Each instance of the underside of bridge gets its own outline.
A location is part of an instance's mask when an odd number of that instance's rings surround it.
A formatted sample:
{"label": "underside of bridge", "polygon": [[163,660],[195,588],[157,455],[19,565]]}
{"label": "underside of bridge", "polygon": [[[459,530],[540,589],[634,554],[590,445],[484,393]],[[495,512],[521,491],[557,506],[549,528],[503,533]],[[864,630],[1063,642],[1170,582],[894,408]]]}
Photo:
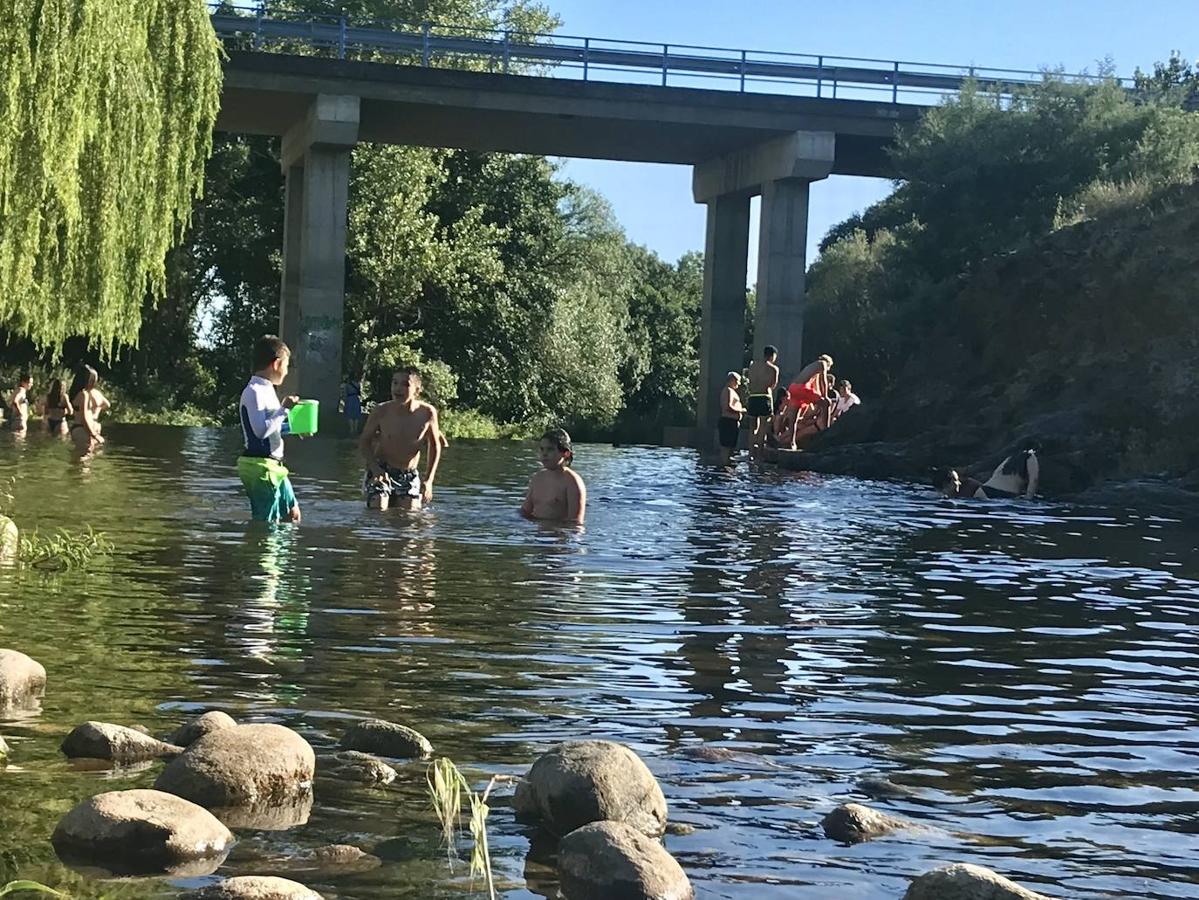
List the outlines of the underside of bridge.
{"label": "underside of bridge", "polygon": [[230,52],[218,130],[281,136],[286,192],[280,334],[295,351],[289,390],[336,408],[340,386],[347,208],[351,150],[358,141],[692,165],[694,200],[707,205],[698,425],[707,436],[719,415],[718,396],[727,372],[741,370],[751,196],[762,197],[755,325],[755,353],[766,343],[778,346],[784,378],[801,367],[809,186],[830,174],[890,175],[887,151],[897,124],[915,119],[920,108],[893,104],[577,81],[258,53]]}

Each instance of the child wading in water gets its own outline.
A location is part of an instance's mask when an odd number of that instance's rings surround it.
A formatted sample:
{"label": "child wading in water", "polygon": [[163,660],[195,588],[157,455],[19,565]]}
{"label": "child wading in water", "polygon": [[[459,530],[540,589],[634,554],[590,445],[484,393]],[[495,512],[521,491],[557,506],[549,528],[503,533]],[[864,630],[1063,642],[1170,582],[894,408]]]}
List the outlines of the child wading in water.
{"label": "child wading in water", "polygon": [[531,478],[523,505],[519,512],[528,519],[562,521],[580,524],[584,522],[586,506],[586,487],[582,478],[569,466],[573,461],[573,450],[570,435],[564,429],[552,429],[545,432],[539,443],[539,458],[544,468]]}
{"label": "child wading in water", "polygon": [[[359,449],[367,468],[363,482],[368,508],[383,510],[393,507],[415,510],[430,501],[444,443],[439,427],[436,407],[420,399],[423,380],[417,369],[409,367],[393,372],[391,388],[393,399],[376,406],[369,415],[359,440]],[[423,485],[418,470],[422,448],[427,454],[428,463]]]}
{"label": "child wading in water", "polygon": [[300,398],[288,395],[280,404],[275,387],[283,382],[289,371],[290,351],[286,344],[276,336],[267,335],[256,341],[253,360],[253,374],[241,395],[239,413],[245,448],[237,463],[238,472],[250,502],[253,519],[271,522],[284,521],[299,523],[302,515],[283,463],[283,436],[289,433],[287,412]]}

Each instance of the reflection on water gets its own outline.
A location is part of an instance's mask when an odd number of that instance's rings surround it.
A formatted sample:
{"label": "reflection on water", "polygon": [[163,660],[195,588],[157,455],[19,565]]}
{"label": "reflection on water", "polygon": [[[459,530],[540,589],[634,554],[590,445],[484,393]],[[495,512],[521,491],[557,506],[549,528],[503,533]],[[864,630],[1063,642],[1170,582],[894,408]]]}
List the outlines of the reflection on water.
{"label": "reflection on water", "polygon": [[[0,477],[17,476],[16,508],[25,527],[96,525],[119,544],[117,558],[89,577],[0,570],[0,646],[18,647],[46,664],[51,679],[41,710],[0,715],[15,763],[0,779],[0,879],[30,877],[68,885],[75,894],[151,895],[191,882],[135,881],[101,887],[61,868],[47,842],[55,821],[78,799],[102,789],[150,786],[161,766],[100,773],[69,766],[56,749],[69,727],[89,717],[165,731],[206,707],[295,728],[327,755],[351,717],[373,715],[413,724],[472,775],[521,772],[542,748],[566,737],[611,737],[635,747],[662,781],[674,819],[697,830],[666,839],[704,897],[898,898],[910,876],[946,861],[976,861],[1060,897],[1198,897],[1199,577],[1194,524],[1135,514],[1044,505],[951,503],[910,488],[848,479],[711,470],[686,451],[581,447],[578,464],[591,489],[585,532],[528,524],[515,514],[536,459],[528,446],[464,442],[449,448],[434,505],[418,514],[368,514],[361,506],[356,456],[349,442],[292,440],[288,453],[305,517],[300,529],[249,524],[233,468],[234,436],[213,429],[111,428],[105,448],[81,467],[66,444],[33,432],[21,442],[0,436]],[[287,830],[247,821],[222,873],[291,874],[329,895],[459,897],[468,883],[463,866],[449,872],[424,795],[422,767],[408,765],[388,789],[355,787],[318,771],[314,805]],[[817,822],[836,802],[867,799],[861,780],[884,775],[911,790],[870,803],[940,829],[847,849],[824,839]],[[510,899],[553,895],[553,873],[501,798],[491,820],[497,871]],[[384,860],[373,870],[298,872],[302,851],[346,841]]]}

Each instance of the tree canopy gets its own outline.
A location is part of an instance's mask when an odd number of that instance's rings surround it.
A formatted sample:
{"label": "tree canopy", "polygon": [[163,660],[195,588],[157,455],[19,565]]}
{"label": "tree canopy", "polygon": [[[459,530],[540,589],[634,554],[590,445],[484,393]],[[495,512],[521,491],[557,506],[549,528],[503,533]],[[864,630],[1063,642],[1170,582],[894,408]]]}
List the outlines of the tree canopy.
{"label": "tree canopy", "polygon": [[0,6],[0,326],[53,352],[70,336],[84,336],[106,355],[118,344],[136,344],[145,295],[158,299],[166,291],[166,253],[181,236],[203,181],[221,85],[220,50],[202,0],[140,0],[136,3],[114,3],[103,0],[10,0]]}

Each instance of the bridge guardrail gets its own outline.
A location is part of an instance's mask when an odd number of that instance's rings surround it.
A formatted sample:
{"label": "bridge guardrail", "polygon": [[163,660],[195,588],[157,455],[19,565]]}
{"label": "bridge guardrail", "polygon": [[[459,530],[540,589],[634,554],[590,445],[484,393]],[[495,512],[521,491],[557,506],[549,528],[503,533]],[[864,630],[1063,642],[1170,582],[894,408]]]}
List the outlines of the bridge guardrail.
{"label": "bridge guardrail", "polygon": [[[299,43],[347,58],[358,53],[398,55],[405,63],[427,66],[460,60],[485,63],[490,70],[604,81],[712,87],[747,91],[927,104],[961,88],[969,80],[1002,96],[1044,80],[1044,72],[710,47],[468,28],[429,22],[374,21],[363,24],[342,16],[328,16],[271,10],[268,4],[208,3],[215,31],[223,40],[247,39],[254,50]],[[1103,78],[1084,74],[1059,76],[1093,83]],[[1129,79],[1119,79],[1125,87],[1132,87]]]}

